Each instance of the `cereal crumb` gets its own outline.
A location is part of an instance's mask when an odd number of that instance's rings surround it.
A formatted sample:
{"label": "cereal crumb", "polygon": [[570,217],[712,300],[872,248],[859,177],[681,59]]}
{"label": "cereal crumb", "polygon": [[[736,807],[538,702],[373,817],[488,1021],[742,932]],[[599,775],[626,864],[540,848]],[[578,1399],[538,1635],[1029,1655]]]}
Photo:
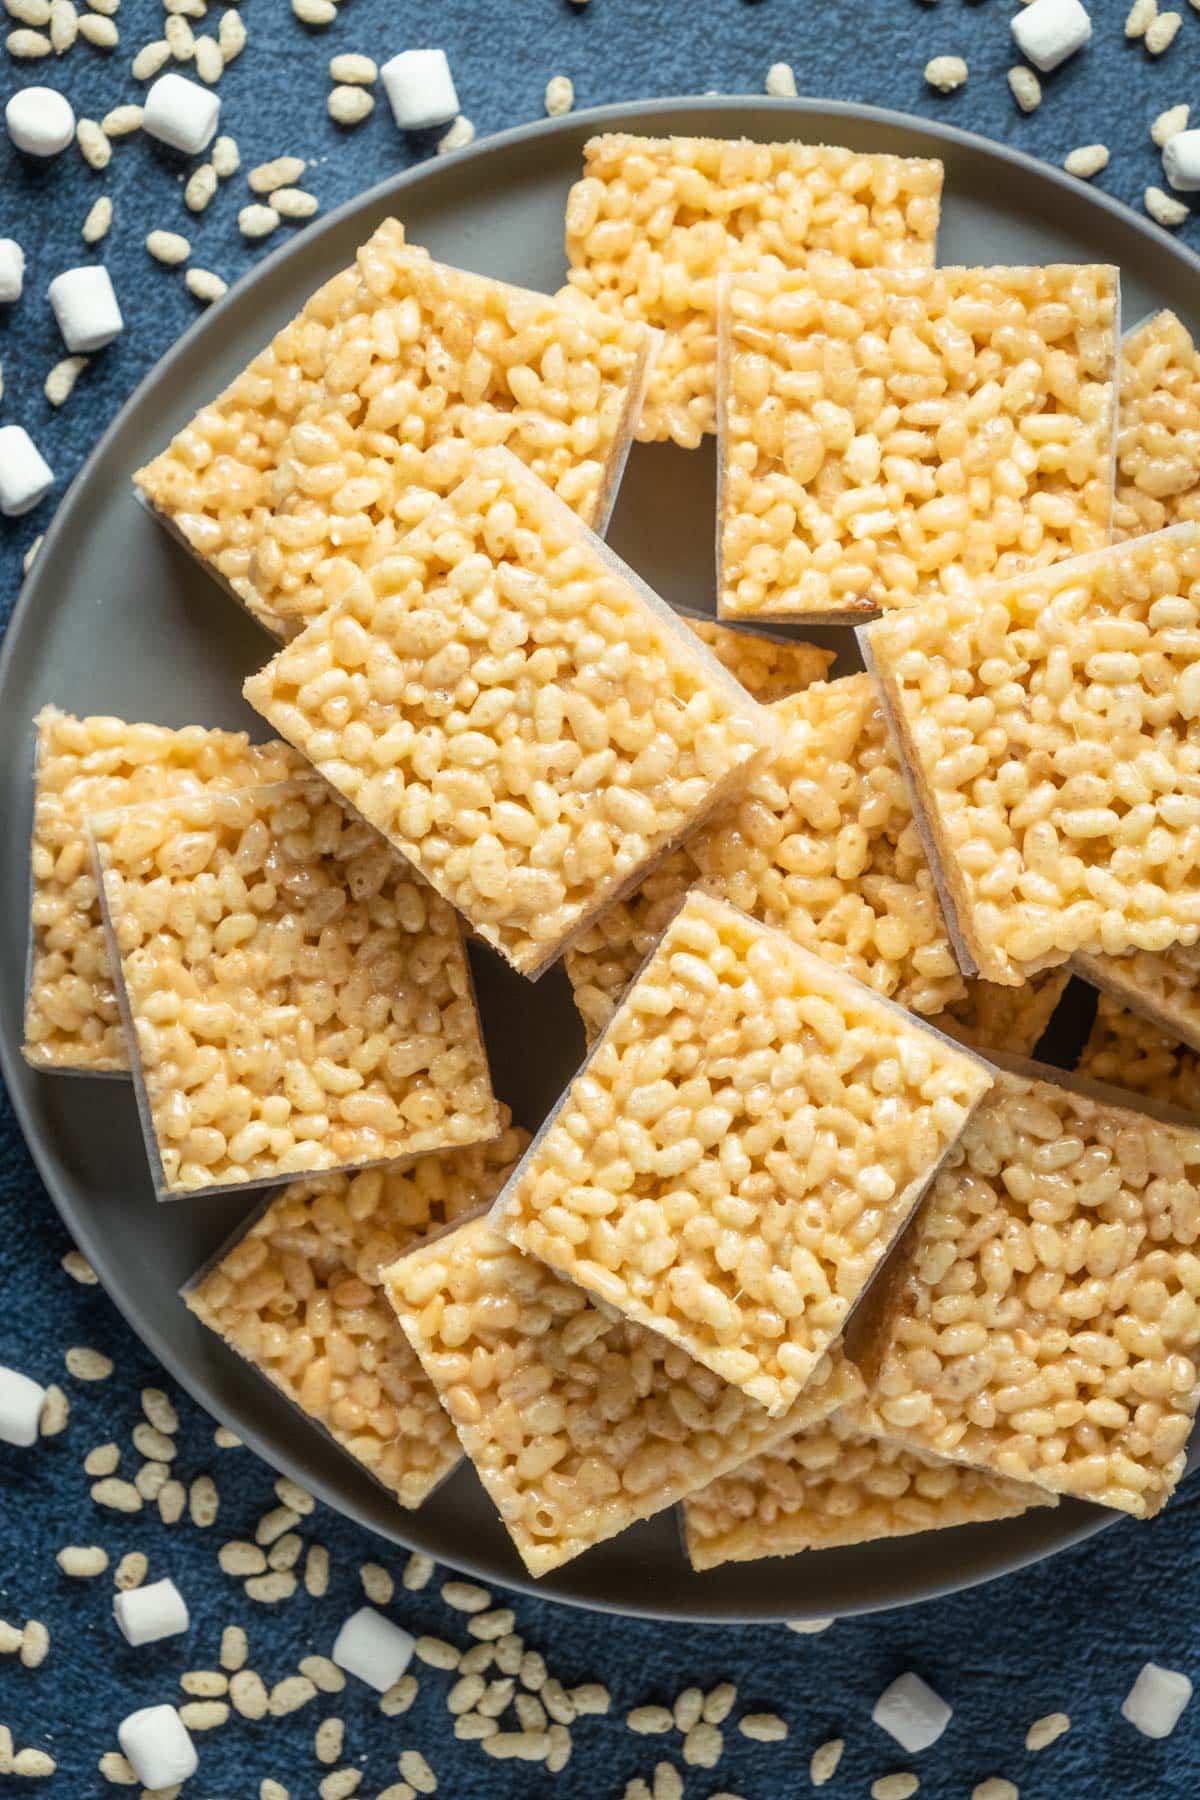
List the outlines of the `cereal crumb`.
{"label": "cereal crumb", "polygon": [[1157,15],[1158,7],[1158,0],[1133,0],[1124,25],[1124,34],[1129,40],[1144,37],[1147,29]]}
{"label": "cereal crumb", "polygon": [[1157,147],[1162,148],[1170,139],[1187,128],[1191,107],[1186,103],[1180,103],[1160,113],[1153,122],[1150,133],[1152,140]]}
{"label": "cereal crumb", "polygon": [[[218,1448],[231,1449],[242,1447],[242,1440],[228,1427],[221,1425],[216,1428],[213,1434],[214,1443]],[[219,284],[219,290],[222,294],[225,290],[225,283],[220,281],[218,277],[208,275],[206,271],[191,270],[188,276],[188,284],[192,291],[191,276],[201,275]]]}
{"label": "cereal crumb", "polygon": [[454,1610],[469,1614],[474,1614],[482,1612],[492,1605],[492,1596],[487,1590],[477,1585],[461,1581],[449,1581],[442,1586],[441,1595],[444,1602]]}
{"label": "cereal crumb", "polygon": [[1026,1750],[1033,1752],[1043,1750],[1069,1731],[1071,1722],[1069,1716],[1061,1711],[1039,1717],[1030,1727],[1025,1738]]}
{"label": "cereal crumb", "polygon": [[345,128],[351,128],[363,122],[375,108],[375,97],[361,85],[338,84],[332,88],[327,99],[327,110],[331,119],[337,124]]}
{"label": "cereal crumb", "polygon": [[227,1722],[230,1712],[230,1707],[226,1702],[213,1700],[187,1702],[178,1708],[180,1720],[189,1731],[216,1729]]}
{"label": "cereal crumb", "polygon": [[1157,57],[1163,54],[1173,42],[1182,24],[1182,15],[1172,10],[1158,14],[1149,24],[1144,34],[1143,41],[1146,49],[1150,55]]}
{"label": "cereal crumb", "polygon": [[827,1741],[819,1746],[813,1753],[809,1770],[811,1784],[815,1787],[824,1786],[832,1779],[840,1763],[844,1748],[844,1739],[836,1738]]}
{"label": "cereal crumb", "polygon": [[264,1604],[272,1604],[288,1599],[295,1593],[297,1585],[296,1577],[289,1571],[272,1571],[267,1574],[253,1577],[246,1582],[244,1592],[254,1601]]}
{"label": "cereal crumb", "polygon": [[766,94],[773,97],[795,97],[797,93],[796,80],[792,66],[785,62],[778,62],[770,66],[766,76],[764,86]]}
{"label": "cereal crumb", "polygon": [[406,1673],[381,1696],[379,1704],[381,1712],[388,1717],[400,1716],[411,1707],[419,1690],[416,1678],[410,1673]]}
{"label": "cereal crumb", "polygon": [[1036,74],[1025,65],[1017,65],[1009,70],[1007,78],[1009,87],[1020,109],[1027,114],[1040,106],[1042,96],[1041,84]]}
{"label": "cereal crumb", "polygon": [[70,1408],[67,1396],[58,1384],[52,1383],[47,1386],[39,1423],[40,1436],[47,1437],[58,1435],[65,1429],[68,1422]]}
{"label": "cereal crumb", "polygon": [[148,1571],[148,1559],[142,1551],[125,1553],[118,1564],[114,1576],[115,1586],[122,1591],[129,1591],[141,1585]]}
{"label": "cereal crumb", "polygon": [[218,1670],[199,1669],[186,1672],[180,1677],[180,1685],[184,1692],[191,1696],[199,1698],[215,1698],[223,1696],[227,1693],[229,1685],[228,1675]]}
{"label": "cereal crumb", "polygon": [[183,235],[165,230],[157,229],[150,231],[145,240],[145,248],[155,260],[167,266],[174,266],[186,261],[191,253],[191,242]]}
{"label": "cereal crumb", "polygon": [[283,1717],[297,1710],[315,1698],[318,1690],[313,1682],[306,1676],[298,1674],[281,1679],[269,1692],[269,1710],[272,1716]]}
{"label": "cereal crumb", "polygon": [[22,1635],[20,1651],[20,1663],[28,1669],[38,1668],[46,1659],[50,1646],[50,1634],[45,1624],[38,1620],[32,1619],[26,1622]]}
{"label": "cereal crumb", "polygon": [[377,1606],[386,1606],[392,1600],[394,1592],[394,1582],[392,1576],[381,1564],[369,1562],[362,1565],[359,1572],[361,1584],[367,1599]]}
{"label": "cereal crumb", "polygon": [[327,1592],[329,1576],[329,1558],[327,1549],[323,1545],[315,1544],[309,1547],[305,1560],[304,1581],[306,1592],[312,1597],[321,1597]]}
{"label": "cereal crumb", "polygon": [[219,1509],[219,1495],[212,1477],[202,1473],[191,1482],[188,1500],[190,1517],[193,1524],[202,1529],[211,1526],[217,1518]]}
{"label": "cereal crumb", "polygon": [[1082,179],[1090,179],[1107,167],[1110,157],[1108,146],[1098,143],[1078,147],[1071,151],[1064,160],[1064,168],[1070,174]]}
{"label": "cereal crumb", "polygon": [[741,1734],[751,1740],[762,1742],[774,1742],[784,1740],[788,1734],[788,1724],[779,1716],[773,1713],[746,1714],[739,1722],[738,1727]]}
{"label": "cereal crumb", "polygon": [[144,1499],[132,1482],[111,1476],[92,1484],[90,1492],[95,1503],[110,1510],[128,1513],[141,1511]]}
{"label": "cereal crumb", "polygon": [[666,1732],[673,1728],[674,1720],[672,1712],[663,1705],[644,1705],[635,1708],[628,1714],[625,1721],[628,1728],[638,1734],[654,1734]]}
{"label": "cereal crumb", "polygon": [[72,1249],[65,1254],[61,1261],[62,1268],[74,1280],[82,1285],[96,1285],[98,1278],[95,1271],[84,1255],[78,1249]]}
{"label": "cereal crumb", "polygon": [[963,58],[953,55],[942,55],[932,59],[925,65],[924,78],[929,86],[939,93],[946,94],[956,91],[964,85],[968,78],[968,65]]}
{"label": "cereal crumb", "polygon": [[408,1559],[402,1577],[403,1587],[409,1591],[418,1591],[426,1586],[434,1572],[435,1565],[432,1559],[421,1553],[413,1553]]}
{"label": "cereal crumb", "polygon": [[1189,208],[1182,202],[1170,196],[1159,187],[1152,185],[1144,190],[1144,205],[1147,212],[1155,222],[1168,229],[1181,225],[1189,215]]}
{"label": "cereal crumb", "polygon": [[472,121],[460,114],[453,122],[436,146],[437,155],[447,154],[467,146],[475,139],[476,129]]}
{"label": "cereal crumb", "polygon": [[88,1381],[99,1381],[111,1376],[114,1366],[111,1359],[96,1350],[84,1347],[71,1347],[65,1353],[65,1361],[68,1372],[78,1379]]}
{"label": "cereal crumb", "polygon": [[706,1768],[714,1767],[720,1758],[724,1747],[724,1735],[716,1725],[701,1721],[692,1726],[685,1734],[681,1751],[682,1758],[686,1765]]}
{"label": "cereal crumb", "polygon": [[562,116],[570,112],[574,104],[574,89],[572,80],[564,75],[556,75],[550,79],[546,86],[544,97],[545,113],[550,117]]}
{"label": "cereal crumb", "polygon": [[109,1559],[105,1550],[98,1546],[85,1546],[67,1545],[56,1554],[56,1560],[63,1573],[71,1577],[90,1579],[103,1573],[109,1565]]}
{"label": "cereal crumb", "polygon": [[248,1654],[248,1639],[244,1628],[238,1625],[230,1625],[225,1627],[222,1633],[219,1659],[222,1669],[234,1674],[244,1668]]}
{"label": "cereal crumb", "polygon": [[232,1674],[229,1687],[229,1695],[235,1710],[242,1716],[256,1721],[266,1716],[269,1704],[267,1690],[261,1678],[255,1671],[242,1669]]}

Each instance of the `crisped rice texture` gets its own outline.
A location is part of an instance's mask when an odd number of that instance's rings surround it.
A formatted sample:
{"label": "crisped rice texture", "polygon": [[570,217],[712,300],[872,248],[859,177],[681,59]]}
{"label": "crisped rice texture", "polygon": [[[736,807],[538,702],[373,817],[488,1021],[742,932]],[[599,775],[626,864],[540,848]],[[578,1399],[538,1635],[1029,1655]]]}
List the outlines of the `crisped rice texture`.
{"label": "crisped rice texture", "polygon": [[629,895],[607,908],[575,938],[565,953],[564,966],[589,1044],[608,1025],[622,996],[691,887],[700,880],[700,872],[689,847],[684,845],[669,853]]}
{"label": "crisped rice texture", "polygon": [[279,780],[299,770],[300,760],[287,744],[251,745],[246,735],[191,726],[176,730],[100,716],[77,718],[49,705],[38,714],[32,849],[32,938],[22,1052],[38,1070],[127,1074],[130,1064],[103,927],[85,825],[87,815],[208,788],[227,789]]}
{"label": "crisped rice texture", "polygon": [[832,1342],[991,1078],[986,1066],[787,938],[701,891],[686,900],[589,1058],[496,1204],[495,1221],[509,1238],[632,1319],[678,1344],[777,1416],[789,1407]]}
{"label": "crisped rice texture", "polygon": [[519,971],[533,975],[560,954],[568,939],[704,817],[773,735],[772,721],[677,618],[507,450],[479,454],[470,473],[391,555],[366,574],[344,563],[345,588],[336,604],[244,686],[246,697]]}
{"label": "crisped rice texture", "polygon": [[663,328],[667,338],[654,364],[637,433],[642,440],[670,440],[691,449],[715,429],[718,276],[725,270],[802,267],[813,251],[829,251],[862,268],[928,266],[933,262],[943,172],[940,162],[803,144],[605,134],[585,144],[583,176],[567,196],[566,243],[572,286],[615,313]]}
{"label": "crisped rice texture", "polygon": [[1187,524],[1064,564],[886,616],[859,634],[882,686],[934,848],[950,926],[964,971],[1014,986],[1080,950],[1108,955],[1194,944],[1200,934],[1200,528]]}
{"label": "crisped rice texture", "polygon": [[836,653],[814,644],[724,625],[714,621],[681,615],[717,658],[755,699],[765,704],[784,698],[826,677],[836,658]]}
{"label": "crisped rice texture", "polygon": [[556,298],[441,265],[406,244],[393,222],[386,222],[357,254],[361,286],[331,333],[318,402],[297,423],[281,454],[276,510],[263,529],[252,574],[261,602],[296,627],[324,610],[326,569],[331,557],[376,563],[447,486],[441,459],[426,452],[451,440],[477,450],[504,443],[588,525],[603,533],[621,475],[656,338],[643,325],[602,311],[569,288]]}
{"label": "crisped rice texture", "polygon": [[1030,1056],[1046,1030],[1071,977],[1067,968],[1057,968],[1035,977],[1018,988],[1005,987],[973,977],[965,981],[966,993],[932,1021],[941,1031],[981,1051],[995,1050],[1018,1056]]}
{"label": "crisped rice texture", "polygon": [[497,1118],[459,924],[451,909],[314,774],[287,782],[225,794],[188,795],[91,820],[110,947],[118,955],[124,1017],[132,1032],[147,1141],[161,1193],[257,1184],[302,1173],[350,1168],[488,1140],[496,1134]]}
{"label": "crisped rice texture", "polygon": [[1078,1064],[1079,1072],[1098,1081],[1113,1084],[1200,1115],[1200,1052],[1165,1034],[1141,1014],[1129,1010],[1110,994],[1100,993],[1094,1024]]}
{"label": "crisped rice texture", "polygon": [[183,1295],[191,1311],[320,1425],[408,1507],[416,1507],[461,1458],[457,1439],[382,1290],[383,1270],[427,1233],[489,1202],[528,1140],[502,1109],[504,1130],[490,1145],[426,1156],[408,1167],[293,1182]]}
{"label": "crisped rice texture", "polygon": [[1185,1448],[1199,1394],[1196,1364],[1200,1335],[1200,1131],[1130,1111],[1115,1090],[1076,1091],[1053,1070],[1036,1077],[1001,1071],[923,1204],[896,1265],[888,1265],[856,1324],[856,1345],[883,1430],[896,1442],[1147,1518],[1163,1505],[1184,1470]]}
{"label": "crisped rice texture", "polygon": [[718,612],[724,617],[845,620],[912,604],[933,592],[970,594],[979,580],[1084,553],[1109,542],[1119,272],[1108,266],[862,270],[836,257],[815,256],[802,271],[769,270],[726,278],[720,300]]}
{"label": "crisped rice texture", "polygon": [[836,1349],[821,1360],[786,1422],[770,1419],[762,1408],[658,1335],[621,1318],[534,1259],[523,1255],[482,1220],[466,1223],[402,1258],[384,1273],[384,1288],[530,1574],[541,1576],[606,1538],[669,1506],[788,1429],[817,1420],[862,1393],[861,1379]]}
{"label": "crisped rice texture", "polygon": [[[136,486],[162,522],[181,539],[207,569],[272,635],[285,635],[286,623],[260,601],[252,574],[257,544],[275,501],[274,487],[281,453],[293,423],[318,405],[330,333],[337,320],[353,306],[360,279],[356,264],[327,281],[238,377],[178,432],[166,449],[133,476]],[[403,240],[403,227],[389,220],[390,232]]]}
{"label": "crisped rice texture", "polygon": [[1079,952],[1071,961],[1076,972],[1152,1022],[1159,1030],[1200,1050],[1200,945],[1174,945],[1158,954],[1139,950],[1120,956],[1090,956]]}
{"label": "crisped rice texture", "polygon": [[886,1441],[871,1431],[862,1409],[850,1406],[778,1443],[684,1500],[686,1549],[693,1569],[856,1544],[1017,1516],[1032,1505],[1055,1504],[1039,1490]]}
{"label": "crisped rice texture", "polygon": [[1135,536],[1176,522],[1200,520],[1200,356],[1187,329],[1173,313],[1164,310],[1126,335],[1121,347],[1120,416],[1117,444],[1117,483],[1114,525],[1117,536]]}

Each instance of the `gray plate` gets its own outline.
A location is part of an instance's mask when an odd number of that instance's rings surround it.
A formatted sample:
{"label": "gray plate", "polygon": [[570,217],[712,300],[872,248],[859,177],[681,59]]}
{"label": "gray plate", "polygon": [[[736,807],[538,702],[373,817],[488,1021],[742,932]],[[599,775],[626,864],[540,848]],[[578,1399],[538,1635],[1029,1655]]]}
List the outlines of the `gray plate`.
{"label": "gray plate", "polygon": [[[154,1202],[130,1084],[33,1076],[19,1056],[27,906],[32,716],[41,704],[164,722],[262,727],[240,704],[240,681],[267,659],[270,643],[134,502],[129,476],[242,366],[390,211],[403,217],[410,238],[446,261],[547,290],[562,280],[562,207],[586,138],[599,128],[820,141],[943,158],[947,171],[941,262],[1108,261],[1122,266],[1127,321],[1167,304],[1194,326],[1199,261],[1152,225],[1051,168],[962,132],[882,111],[826,103],[707,98],[611,108],[524,128],[394,178],[337,212],[270,257],[173,347],[118,416],[61,505],[18,604],[0,663],[0,914],[9,922],[0,944],[0,1062],[37,1164],[61,1214],[126,1318],[184,1387],[276,1467],[298,1478],[329,1504],[384,1536],[511,1587],[530,1586],[471,1470],[462,1468],[416,1515],[407,1513],[261,1379],[192,1320],[176,1297],[177,1289],[250,1208],[253,1195],[161,1205]],[[671,1512],[633,1530],[539,1584],[537,1592],[592,1606],[670,1618],[753,1619],[846,1613],[897,1604],[968,1585],[1042,1557],[1099,1529],[1112,1515],[1068,1504],[1013,1521],[696,1575],[685,1565]],[[712,446],[690,455],[668,446],[634,448],[610,535],[616,547],[670,601],[712,611]],[[474,957],[492,1062],[501,1091],[523,1123],[535,1128],[582,1054],[582,1038],[560,969],[531,987],[484,952]],[[809,632],[849,651],[851,634]]]}

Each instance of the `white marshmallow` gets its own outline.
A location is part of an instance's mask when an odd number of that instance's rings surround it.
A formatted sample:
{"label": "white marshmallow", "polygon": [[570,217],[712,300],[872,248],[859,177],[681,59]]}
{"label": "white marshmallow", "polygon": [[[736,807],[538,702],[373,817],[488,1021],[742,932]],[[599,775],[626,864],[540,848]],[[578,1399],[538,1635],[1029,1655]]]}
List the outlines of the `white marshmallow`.
{"label": "white marshmallow", "polygon": [[19,299],[22,293],[25,263],[24,253],[20,245],[12,238],[2,238],[0,242],[0,303],[12,303]]}
{"label": "white marshmallow", "polygon": [[30,86],[16,91],[7,102],[5,109],[5,122],[11,140],[18,149],[29,155],[45,158],[58,154],[71,143],[75,130],[75,116],[72,106],[63,94],[46,86]]}
{"label": "white marshmallow", "polygon": [[404,131],[420,130],[447,124],[458,116],[459,101],[445,52],[440,49],[415,49],[398,54],[383,65],[380,71],[397,126]]}
{"label": "white marshmallow", "polygon": [[1200,129],[1180,131],[1168,139],[1162,150],[1162,159],[1165,175],[1171,186],[1181,191],[1200,191]]}
{"label": "white marshmallow", "polygon": [[1051,71],[1080,49],[1092,36],[1092,22],[1080,0],[1034,0],[1031,4],[1018,11],[1011,20],[1012,34],[1022,55],[1043,72]]}
{"label": "white marshmallow", "polygon": [[48,296],[66,347],[73,353],[91,353],[109,344],[123,329],[123,320],[108,270],[101,265],[84,265],[63,272],[52,280],[48,289]]}
{"label": "white marshmallow", "polygon": [[907,1672],[891,1684],[877,1700],[871,1718],[910,1754],[916,1754],[928,1748],[941,1737],[952,1715],[952,1708],[915,1673]]}
{"label": "white marshmallow", "polygon": [[1170,1736],[1192,1696],[1193,1684],[1186,1675],[1148,1662],[1143,1667],[1121,1707],[1121,1715],[1149,1738],[1161,1739]]}
{"label": "white marshmallow", "polygon": [[385,1692],[399,1680],[411,1661],[415,1641],[409,1633],[370,1607],[364,1607],[347,1619],[339,1631],[333,1647],[332,1659],[337,1665],[378,1691]]}
{"label": "white marshmallow", "polygon": [[220,110],[220,99],[214,91],[177,74],[169,73],[155,81],[146,95],[143,108],[142,128],[145,133],[189,155],[198,154],[206,148],[216,133]]}
{"label": "white marshmallow", "polygon": [[127,1716],[117,1728],[119,1746],[143,1787],[153,1790],[171,1787],[190,1778],[197,1770],[198,1758],[192,1741],[175,1708],[166,1704],[141,1709]]}
{"label": "white marshmallow", "polygon": [[[38,1439],[40,1415],[45,1398],[45,1389],[23,1373],[6,1367],[0,1367],[0,1441],[14,1446],[29,1447]],[[40,464],[41,459],[20,427],[0,428],[0,510],[9,516],[15,516],[33,504],[13,506],[8,503],[8,490],[4,440],[9,433],[19,433]]]}
{"label": "white marshmallow", "polygon": [[[0,427],[0,513],[9,517],[17,517],[30,510],[42,500],[53,485],[53,473],[24,429],[15,425]],[[16,1408],[15,1418],[26,1417],[25,1410],[32,1402],[27,1396],[18,1406],[18,1397],[24,1391],[9,1383],[26,1383],[28,1378],[4,1369],[0,1374],[0,1415],[9,1420],[11,1408]],[[0,1438],[13,1443],[33,1443],[35,1435],[23,1438],[8,1436],[4,1426],[0,1425]],[[39,1409],[44,1393],[38,1387]],[[38,1385],[29,1381],[28,1386],[34,1388]]]}
{"label": "white marshmallow", "polygon": [[187,1631],[189,1624],[189,1613],[185,1602],[172,1580],[164,1578],[152,1584],[117,1593],[113,1600],[114,1615],[119,1629],[129,1645],[138,1646]]}

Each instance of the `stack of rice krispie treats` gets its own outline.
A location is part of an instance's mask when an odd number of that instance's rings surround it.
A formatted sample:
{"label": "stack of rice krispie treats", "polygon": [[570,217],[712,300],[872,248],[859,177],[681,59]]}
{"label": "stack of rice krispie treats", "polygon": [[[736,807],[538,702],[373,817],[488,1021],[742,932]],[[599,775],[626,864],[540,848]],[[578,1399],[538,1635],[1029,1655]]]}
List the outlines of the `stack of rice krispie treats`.
{"label": "stack of rice krispie treats", "polygon": [[[1200,358],[1183,321],[1163,312],[1121,338],[1119,272],[1110,266],[937,267],[941,164],[838,147],[612,135],[592,139],[565,203],[566,279],[552,295],[442,265],[391,220],[134,480],[146,507],[274,639],[241,691],[272,736],[38,713],[26,1057],[41,1072],[133,1077],[156,1196],[198,1206],[210,1191],[252,1190],[246,1220],[187,1286],[181,1301],[409,1508],[469,1458],[528,1572],[537,1577],[672,1506],[693,1569],[1003,1520],[1071,1498],[1150,1518],[1181,1479],[1200,1381]],[[604,541],[634,439],[693,452],[716,439],[714,611],[673,611]],[[561,964],[587,1041],[546,1118],[515,1118],[496,1096],[467,947],[531,980]],[[1074,1070],[1032,1061],[1074,979],[1101,991]]]}

